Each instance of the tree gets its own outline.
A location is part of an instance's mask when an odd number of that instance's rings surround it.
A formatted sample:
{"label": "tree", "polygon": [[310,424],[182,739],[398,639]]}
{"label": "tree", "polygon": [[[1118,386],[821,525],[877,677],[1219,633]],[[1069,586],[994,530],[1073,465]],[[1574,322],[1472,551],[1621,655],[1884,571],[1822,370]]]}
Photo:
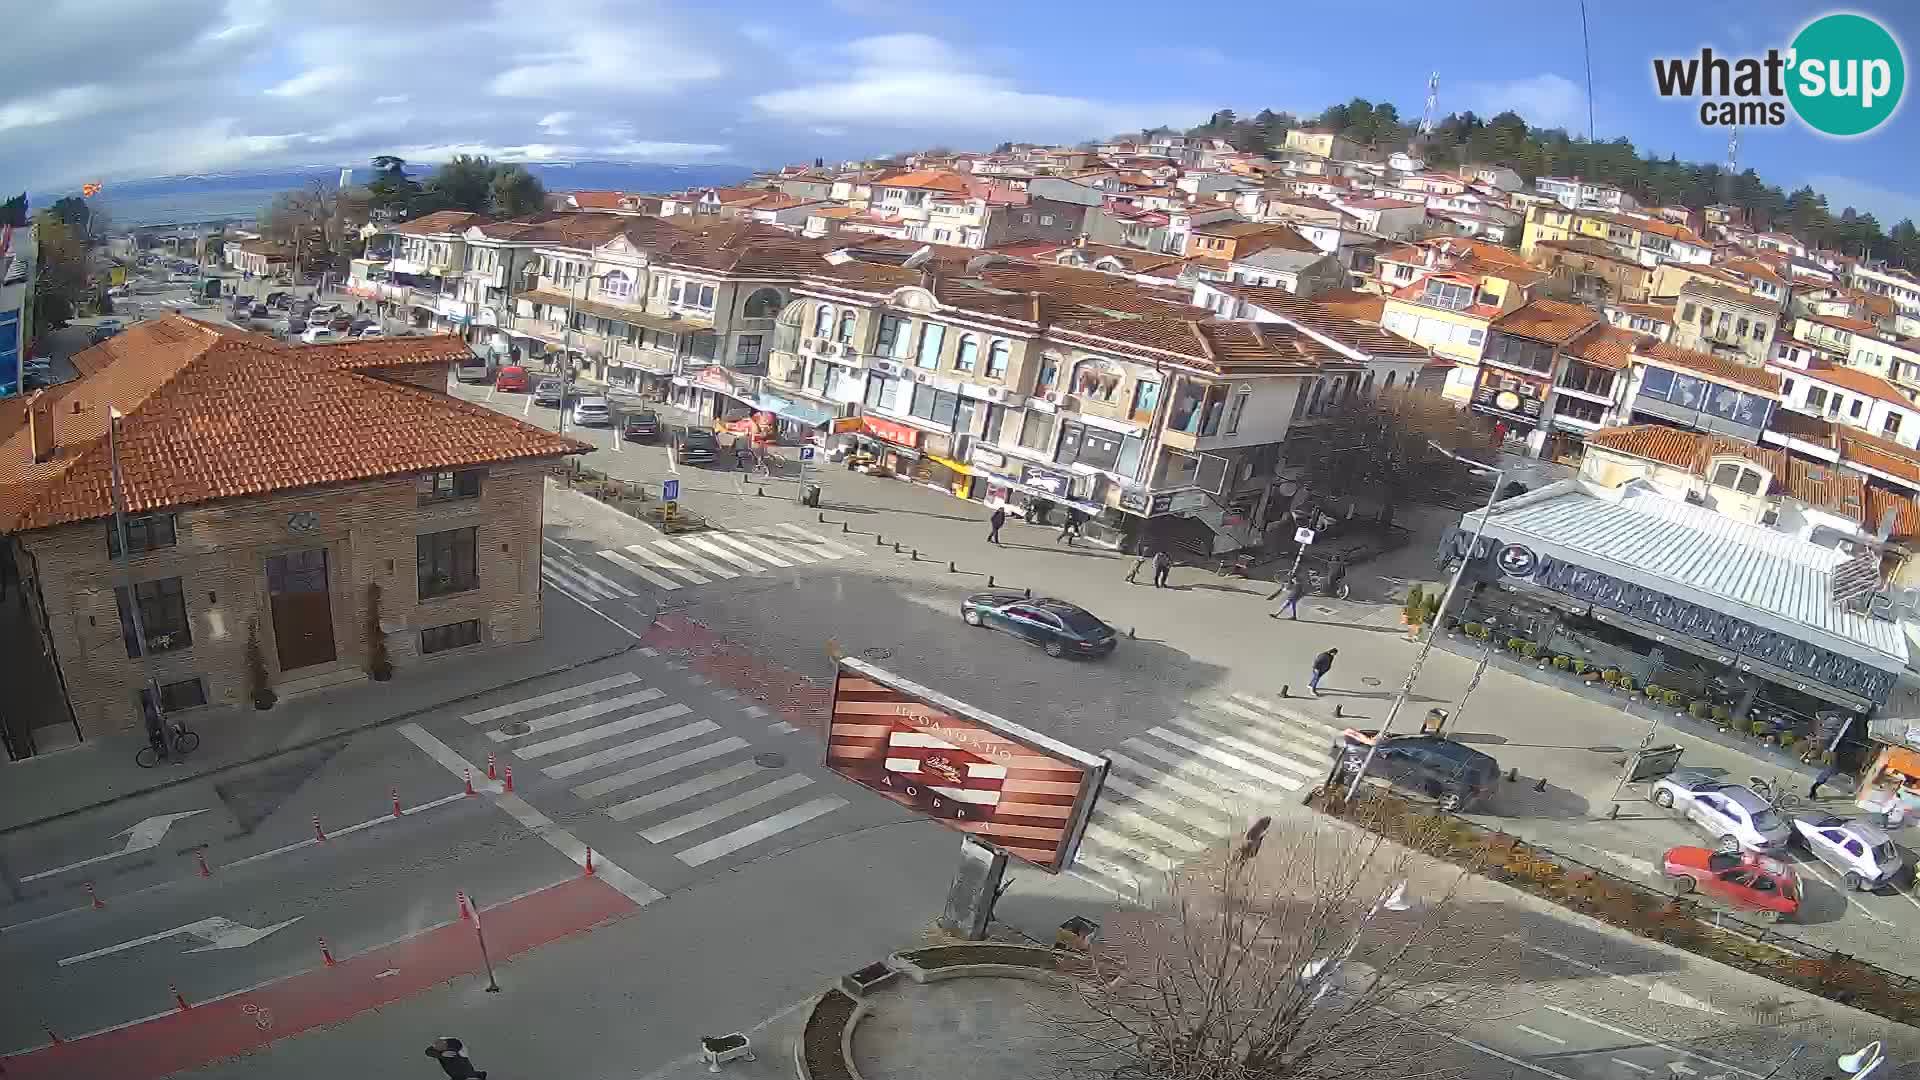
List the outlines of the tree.
{"label": "tree", "polygon": [[1318,441],[1303,445],[1306,487],[1318,497],[1344,502],[1350,499],[1377,504],[1380,521],[1391,525],[1399,507],[1409,501],[1431,502],[1469,485],[1464,467],[1432,451],[1429,442],[1436,443],[1449,452],[1471,456],[1491,445],[1489,426],[1475,414],[1455,408],[1437,395],[1398,389],[1366,396],[1350,392],[1323,413],[1330,421],[1317,427]]}
{"label": "tree", "polygon": [[0,204],[0,225],[23,227],[27,224],[29,215],[27,195],[23,192]]}
{"label": "tree", "polygon": [[1173,877],[1164,895],[1143,911],[1114,913],[1084,969],[1068,983],[1068,993],[1041,1007],[1056,1070],[1062,1077],[1210,1080],[1271,1078],[1385,1080],[1436,1074],[1427,1061],[1449,1045],[1443,1032],[1482,1016],[1518,965],[1519,946],[1507,940],[1497,905],[1476,908],[1456,900],[1467,871],[1426,862],[1420,854],[1439,849],[1438,824],[1427,825],[1420,847],[1407,848],[1336,820],[1288,818],[1282,827],[1263,817],[1240,839]]}
{"label": "tree", "polygon": [[72,319],[88,296],[87,282],[88,272],[86,248],[71,228],[50,210],[35,214],[34,221],[38,248],[36,278],[33,293],[34,314],[32,326],[54,328],[64,325]]}
{"label": "tree", "polygon": [[385,214],[403,213],[420,194],[421,185],[407,175],[405,159],[390,155],[379,155],[370,160],[373,174],[366,186],[370,210]]}
{"label": "tree", "polygon": [[426,194],[440,204],[436,208],[482,213],[488,210],[491,200],[491,185],[494,167],[490,159],[484,156],[461,154],[438,167],[424,186]]}
{"label": "tree", "polygon": [[546,192],[540,180],[522,166],[514,164],[495,165],[489,185],[489,212],[497,218],[511,218],[534,213],[545,208]]}

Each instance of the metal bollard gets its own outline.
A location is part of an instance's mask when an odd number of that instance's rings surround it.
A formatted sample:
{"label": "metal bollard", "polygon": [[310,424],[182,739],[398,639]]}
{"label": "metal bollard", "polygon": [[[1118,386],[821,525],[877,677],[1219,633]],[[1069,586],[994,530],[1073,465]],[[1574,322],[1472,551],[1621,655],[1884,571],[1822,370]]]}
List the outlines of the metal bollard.
{"label": "metal bollard", "polygon": [[850,526],[848,522],[844,521],[841,523],[843,535],[851,532]]}
{"label": "metal bollard", "polygon": [[957,573],[957,567],[954,561],[950,559],[949,564],[949,573]]}
{"label": "metal bollard", "polygon": [[817,519],[818,523],[826,523],[826,519],[824,513],[817,513]]}
{"label": "metal bollard", "polygon": [[1542,777],[1536,783],[1533,787],[1533,791],[1538,792],[1543,792],[1546,790],[1547,782],[1546,778]]}
{"label": "metal bollard", "polygon": [[990,589],[996,588],[996,584],[994,575],[990,574],[987,586]]}

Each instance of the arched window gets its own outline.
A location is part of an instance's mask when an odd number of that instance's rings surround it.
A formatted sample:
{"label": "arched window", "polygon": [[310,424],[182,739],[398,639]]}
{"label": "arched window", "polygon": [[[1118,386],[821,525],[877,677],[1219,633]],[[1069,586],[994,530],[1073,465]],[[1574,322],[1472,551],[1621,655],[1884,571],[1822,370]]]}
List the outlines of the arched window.
{"label": "arched window", "polygon": [[1390,392],[1395,388],[1395,384],[1397,377],[1397,372],[1390,372],[1384,384],[1384,390]]}
{"label": "arched window", "polygon": [[763,288],[753,293],[743,305],[742,316],[749,319],[767,319],[776,317],[782,305],[782,299],[778,290],[771,288]]}
{"label": "arched window", "polygon": [[1375,372],[1369,370],[1366,374],[1361,389],[1361,396],[1368,397],[1372,395],[1373,387],[1375,376]]}
{"label": "arched window", "polygon": [[1310,415],[1319,413],[1322,395],[1326,385],[1326,381],[1322,379],[1315,382],[1309,401],[1307,410]]}
{"label": "arched window", "polygon": [[842,343],[850,343],[854,340],[856,320],[856,314],[852,309],[841,314],[838,324],[836,339]]}
{"label": "arched window", "polygon": [[1112,401],[1124,377],[1124,370],[1110,361],[1097,358],[1088,358],[1076,365],[1071,383],[1071,393],[1087,398],[1103,401]]}
{"label": "arched window", "polygon": [[833,310],[830,305],[822,304],[817,309],[813,327],[813,337],[825,337],[829,335],[833,321]]}
{"label": "arched window", "polygon": [[600,291],[603,296],[616,299],[626,299],[632,295],[633,279],[623,271],[613,270],[602,276],[600,283]]}
{"label": "arched window", "polygon": [[1008,371],[1010,350],[1007,341],[996,340],[990,346],[985,375],[990,378],[1004,379]]}
{"label": "arched window", "polygon": [[974,371],[977,360],[978,344],[975,336],[971,334],[966,334],[961,337],[956,351],[955,368],[961,372],[970,373]]}

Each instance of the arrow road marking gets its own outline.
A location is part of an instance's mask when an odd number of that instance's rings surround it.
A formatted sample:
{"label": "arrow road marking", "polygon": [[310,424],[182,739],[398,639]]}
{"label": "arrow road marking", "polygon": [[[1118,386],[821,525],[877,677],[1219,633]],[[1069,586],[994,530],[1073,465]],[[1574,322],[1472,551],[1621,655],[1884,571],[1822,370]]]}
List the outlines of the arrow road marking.
{"label": "arrow road marking", "polygon": [[192,953],[241,948],[252,944],[299,920],[299,916],[262,928],[251,927],[220,916],[212,916],[174,929],[134,939],[58,961],[58,966],[64,967],[177,936],[188,935],[206,941],[206,945],[186,951]]}
{"label": "arrow road marking", "polygon": [[1669,1062],[1667,1067],[1671,1076],[1694,1076],[1698,1075],[1697,1071],[1689,1067],[1684,1062]]}
{"label": "arrow road marking", "polygon": [[21,882],[29,882],[109,860],[127,854],[158,846],[174,822],[206,812],[205,808],[191,811],[148,817],[127,829],[112,835],[116,837],[125,836],[127,840],[121,849],[22,877]]}

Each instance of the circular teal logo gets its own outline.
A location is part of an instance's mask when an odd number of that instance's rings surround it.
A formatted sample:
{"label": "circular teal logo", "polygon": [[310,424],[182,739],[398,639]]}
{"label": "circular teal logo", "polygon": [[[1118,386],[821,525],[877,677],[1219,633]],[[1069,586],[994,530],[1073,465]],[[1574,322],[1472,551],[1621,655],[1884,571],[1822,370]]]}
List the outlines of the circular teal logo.
{"label": "circular teal logo", "polygon": [[1899,43],[1880,23],[1865,16],[1843,13],[1823,16],[1802,29],[1792,43],[1792,66],[1786,90],[1795,111],[1811,128],[1829,135],[1845,137],[1866,134],[1893,116],[1904,91],[1904,59]]}

